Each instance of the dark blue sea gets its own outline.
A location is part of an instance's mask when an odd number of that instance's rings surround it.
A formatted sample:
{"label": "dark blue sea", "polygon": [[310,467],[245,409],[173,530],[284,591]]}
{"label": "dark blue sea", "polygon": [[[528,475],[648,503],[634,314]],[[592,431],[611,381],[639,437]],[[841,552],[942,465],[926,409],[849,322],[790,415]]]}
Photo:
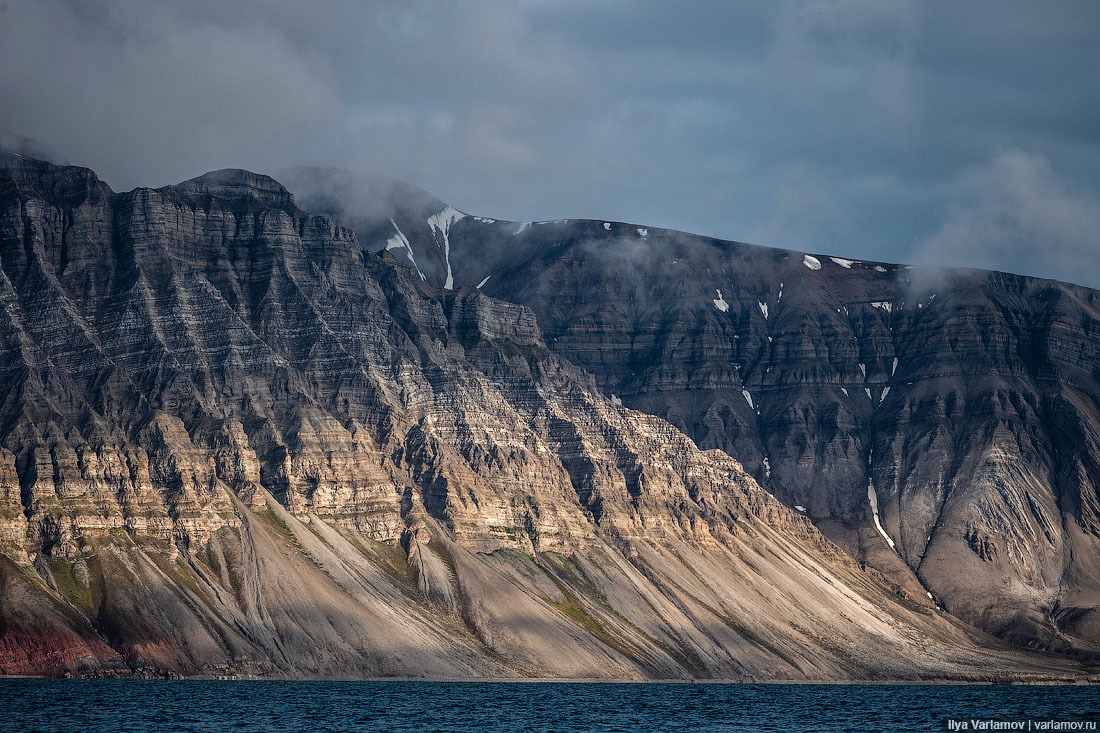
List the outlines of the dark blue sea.
{"label": "dark blue sea", "polygon": [[[170,681],[103,681],[11,679],[0,681],[0,730],[5,731],[370,731],[940,731],[969,730],[1096,730],[1100,725],[1100,687],[1072,687],[892,685],[802,685],[392,682]],[[987,721],[1014,727],[976,728],[974,723]],[[1038,727],[1053,722],[1064,727]]]}

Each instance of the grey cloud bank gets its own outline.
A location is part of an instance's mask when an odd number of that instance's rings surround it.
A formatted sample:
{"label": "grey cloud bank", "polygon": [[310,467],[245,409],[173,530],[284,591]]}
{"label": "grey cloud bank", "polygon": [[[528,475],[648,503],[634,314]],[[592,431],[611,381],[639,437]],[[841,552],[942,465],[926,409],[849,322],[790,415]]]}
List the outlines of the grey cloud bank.
{"label": "grey cloud bank", "polygon": [[116,188],[174,183],[210,169],[238,166],[272,173],[296,165],[327,165],[388,175],[416,184],[467,212],[509,219],[606,218],[855,257],[992,267],[1100,286],[1100,83],[1100,5],[1094,2],[920,2],[904,0],[642,3],[608,0],[300,2],[82,2],[7,0],[0,5],[0,130],[30,138],[59,158],[93,167]]}

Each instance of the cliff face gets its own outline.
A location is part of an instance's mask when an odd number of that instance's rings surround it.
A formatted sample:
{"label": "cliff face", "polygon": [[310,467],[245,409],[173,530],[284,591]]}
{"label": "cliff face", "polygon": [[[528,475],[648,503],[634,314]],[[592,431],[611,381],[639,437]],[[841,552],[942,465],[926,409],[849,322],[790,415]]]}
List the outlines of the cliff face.
{"label": "cliff face", "polygon": [[804,514],[859,561],[870,563],[913,596],[928,593],[951,613],[1013,642],[1048,649],[1096,653],[1100,644],[1100,294],[1087,288],[995,272],[932,270],[772,249],[615,222],[571,221],[516,223],[464,216],[440,203],[418,202],[420,211],[356,219],[365,247],[386,250],[437,286],[479,286],[483,293],[532,308],[551,350],[593,375],[601,392],[633,409],[663,417],[704,448],[718,448],[741,461],[754,479],[789,506]]}
{"label": "cliff face", "polygon": [[350,231],[298,209],[289,193],[271,178],[224,170],[166,189],[113,193],[90,172],[7,156],[0,181],[0,673],[25,673],[508,676],[644,678],[826,679],[933,676],[979,678],[1078,673],[1071,663],[1028,656],[968,630],[918,596],[901,597],[827,541],[806,518],[775,500],[724,452],[703,451],[666,421],[621,406],[598,390],[594,379],[549,350],[532,312],[472,289],[438,290],[409,269],[366,251]]}

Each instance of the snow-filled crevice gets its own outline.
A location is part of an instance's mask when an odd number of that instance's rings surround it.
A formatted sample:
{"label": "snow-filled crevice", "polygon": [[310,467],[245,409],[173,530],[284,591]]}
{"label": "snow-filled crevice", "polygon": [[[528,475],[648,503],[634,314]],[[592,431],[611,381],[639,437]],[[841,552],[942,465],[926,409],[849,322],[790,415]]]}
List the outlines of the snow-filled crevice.
{"label": "snow-filled crevice", "polygon": [[426,278],[416,262],[410,242],[407,238],[401,231],[392,217],[390,220],[396,232],[395,236],[390,238],[387,242],[385,248],[387,250],[402,248],[406,251],[407,257],[422,280],[426,280]]}
{"label": "snow-filled crevice", "polygon": [[869,479],[868,486],[868,499],[872,511],[874,524],[877,530],[891,548],[896,550],[895,544],[882,525],[880,520],[877,497],[874,487],[873,479]]}
{"label": "snow-filled crevice", "polygon": [[466,216],[452,207],[448,206],[428,219],[428,223],[433,232],[433,237],[437,233],[443,237],[443,247],[447,272],[444,289],[453,289],[454,283],[452,269],[449,257],[449,231],[453,224]]}

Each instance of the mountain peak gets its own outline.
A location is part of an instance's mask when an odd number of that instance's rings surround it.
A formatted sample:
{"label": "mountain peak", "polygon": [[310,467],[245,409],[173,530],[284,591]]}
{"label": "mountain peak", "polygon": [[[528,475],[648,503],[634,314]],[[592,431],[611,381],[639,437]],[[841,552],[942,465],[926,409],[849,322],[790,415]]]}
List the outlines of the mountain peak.
{"label": "mountain peak", "polygon": [[0,186],[14,185],[16,190],[29,191],[36,191],[56,197],[70,205],[74,205],[92,195],[108,195],[112,193],[107,184],[103,183],[91,169],[79,166],[59,165],[0,147]]}
{"label": "mountain peak", "polygon": [[207,195],[222,198],[232,198],[249,197],[267,203],[279,206],[292,206],[294,202],[293,195],[280,183],[269,176],[241,169],[227,168],[206,173],[178,184],[161,189],[183,194],[198,195]]}

